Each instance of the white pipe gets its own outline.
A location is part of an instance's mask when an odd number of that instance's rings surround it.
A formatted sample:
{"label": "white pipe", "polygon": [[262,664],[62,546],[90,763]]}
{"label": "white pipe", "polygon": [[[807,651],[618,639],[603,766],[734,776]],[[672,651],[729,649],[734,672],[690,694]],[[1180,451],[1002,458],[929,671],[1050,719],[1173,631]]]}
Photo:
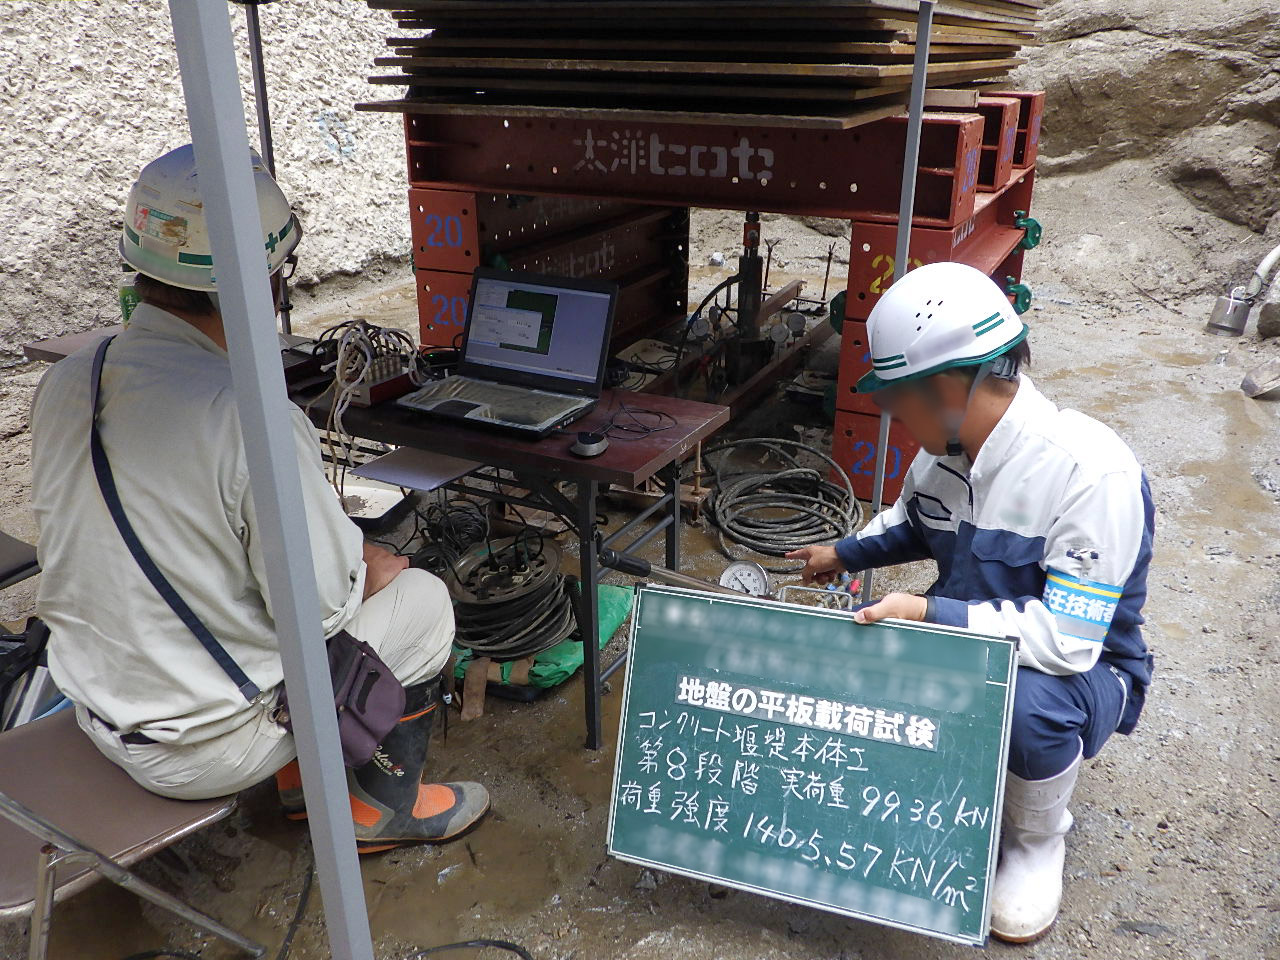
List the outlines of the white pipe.
{"label": "white pipe", "polygon": [[244,442],[249,479],[267,562],[266,577],[289,697],[331,956],[345,960],[373,960],[374,955],[348,799],[329,669],[321,627],[316,579],[300,486],[298,456],[294,448],[268,278],[263,263],[262,239],[228,7],[208,0],[168,0],[175,45],[218,281],[218,299],[224,322],[232,381]]}
{"label": "white pipe", "polygon": [[1268,276],[1280,261],[1280,244],[1267,254],[1256,269],[1245,290],[1245,299],[1253,300],[1266,288],[1268,281]]}

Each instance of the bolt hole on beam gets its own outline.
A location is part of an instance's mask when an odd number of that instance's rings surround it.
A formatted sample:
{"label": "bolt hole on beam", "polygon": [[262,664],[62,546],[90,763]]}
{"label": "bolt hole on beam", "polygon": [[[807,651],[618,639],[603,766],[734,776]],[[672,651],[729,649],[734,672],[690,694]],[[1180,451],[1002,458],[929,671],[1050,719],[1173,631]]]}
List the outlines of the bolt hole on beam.
{"label": "bolt hole on beam", "polygon": [[858,190],[858,184],[855,182],[851,182],[849,185],[849,191],[852,193],[856,193]]}
{"label": "bolt hole on beam", "polygon": [[862,248],[863,252],[870,252],[872,246],[868,243],[863,243]]}

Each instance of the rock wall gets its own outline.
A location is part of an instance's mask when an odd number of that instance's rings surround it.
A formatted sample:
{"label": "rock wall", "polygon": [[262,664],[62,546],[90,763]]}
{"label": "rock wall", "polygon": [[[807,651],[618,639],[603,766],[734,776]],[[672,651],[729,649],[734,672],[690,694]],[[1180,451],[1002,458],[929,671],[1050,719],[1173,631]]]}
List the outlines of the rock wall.
{"label": "rock wall", "polygon": [[1030,53],[1030,62],[1016,74],[1018,83],[1048,90],[1041,167],[1048,172],[1088,172],[1123,159],[1151,160],[1155,173],[1170,182],[1200,208],[1233,223],[1280,238],[1280,14],[1274,0],[1121,0],[1058,0],[1045,10],[1044,46]]}
{"label": "rock wall", "polygon": [[[120,261],[115,249],[128,187],[146,161],[190,139],[167,6],[163,0],[73,0],[69,2],[20,2],[4,2],[0,22],[0,215],[5,234],[0,249],[0,367],[21,362],[21,344],[32,339],[88,327],[115,318]],[[391,30],[391,19],[356,0],[308,0],[260,6],[278,177],[305,227],[296,279],[305,282],[360,269],[371,260],[409,255],[402,126],[399,116],[355,112],[355,102],[394,95],[395,87],[381,94],[364,80]],[[257,137],[242,6],[231,5],[252,143]]]}

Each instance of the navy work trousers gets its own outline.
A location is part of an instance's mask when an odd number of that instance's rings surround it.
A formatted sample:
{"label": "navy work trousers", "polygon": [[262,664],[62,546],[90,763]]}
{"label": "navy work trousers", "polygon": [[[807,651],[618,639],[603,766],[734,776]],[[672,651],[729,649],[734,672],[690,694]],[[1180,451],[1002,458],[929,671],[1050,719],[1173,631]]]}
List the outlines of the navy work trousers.
{"label": "navy work trousers", "polygon": [[1053,676],[1027,667],[1019,667],[1016,682],[1008,769],[1017,776],[1030,780],[1048,779],[1066,770],[1083,748],[1084,758],[1094,757],[1118,725],[1131,689],[1129,676],[1101,661],[1082,675]]}

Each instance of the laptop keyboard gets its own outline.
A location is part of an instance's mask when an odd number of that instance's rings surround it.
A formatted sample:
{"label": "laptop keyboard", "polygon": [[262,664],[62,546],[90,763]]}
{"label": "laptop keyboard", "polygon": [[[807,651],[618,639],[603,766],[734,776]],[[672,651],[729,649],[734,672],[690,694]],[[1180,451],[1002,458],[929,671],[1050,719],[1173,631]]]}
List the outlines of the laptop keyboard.
{"label": "laptop keyboard", "polygon": [[442,381],[433,382],[399,400],[400,405],[412,407],[422,404],[430,404],[429,410],[446,415],[465,416],[482,407],[479,417],[483,419],[532,426],[566,414],[583,403],[580,399],[557,394],[502,384],[453,377]]}

